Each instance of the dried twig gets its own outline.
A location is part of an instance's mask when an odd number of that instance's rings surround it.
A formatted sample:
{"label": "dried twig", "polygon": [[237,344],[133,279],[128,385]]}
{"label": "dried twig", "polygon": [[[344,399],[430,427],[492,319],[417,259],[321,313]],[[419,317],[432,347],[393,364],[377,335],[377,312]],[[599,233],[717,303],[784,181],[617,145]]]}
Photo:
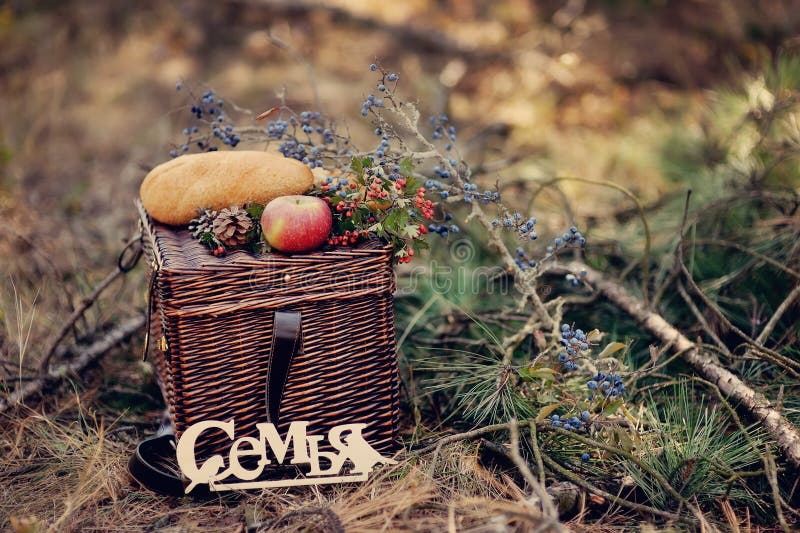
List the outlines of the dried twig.
{"label": "dried twig", "polygon": [[4,413],[13,406],[23,402],[35,394],[39,393],[49,385],[70,376],[79,374],[96,361],[108,351],[134,334],[144,326],[145,319],[142,315],[124,320],[115,328],[105,334],[83,350],[77,358],[67,364],[61,365],[51,370],[45,375],[39,377],[13,392],[6,398],[0,400],[0,413]]}
{"label": "dried twig", "polygon": [[675,263],[676,271],[683,273],[690,288],[718,318],[724,327],[735,333],[751,346],[750,352],[758,352],[765,358],[787,370],[796,377],[800,376],[793,368],[800,369],[800,363],[764,346],[761,342],[756,341],[732,323],[723,312],[702,290],[696,283],[692,274],[687,267],[683,259],[683,244],[688,218],[689,205],[692,191],[688,190],[680,230]]}
{"label": "dried twig", "polygon": [[708,322],[702,314],[686,291],[682,283],[678,280],[677,287],[678,291],[681,297],[690,309],[695,317],[709,337],[710,337],[724,354],[729,357],[732,357],[733,355],[728,348],[710,326]]}
{"label": "dried twig", "polygon": [[40,372],[46,375],[51,360],[59,345],[75,324],[94,303],[102,292],[115,281],[118,277],[124,273],[118,266],[113,271],[108,274],[99,284],[95,286],[91,293],[84,298],[79,305],[66,320],[48,347],[40,364]]}
{"label": "dried twig", "polygon": [[758,344],[764,344],[771,334],[777,324],[786,312],[797,299],[800,298],[800,282],[794,288],[787,296],[775,311],[772,316],[764,327],[761,332],[755,340]]}
{"label": "dried twig", "polygon": [[[500,423],[479,428],[466,432],[446,436],[439,439],[434,443],[419,449],[411,451],[413,454],[420,455],[433,451],[437,452],[445,445],[465,440],[469,440],[499,431],[508,431],[510,427],[509,423]],[[531,422],[530,420],[523,420],[516,423],[519,428],[528,426]]]}
{"label": "dried twig", "polygon": [[776,260],[739,243],[731,241],[718,239],[700,239],[693,239],[693,244],[698,245],[715,245],[732,248],[738,250],[762,261],[778,269],[795,278],[800,279],[800,273],[790,268]]}
{"label": "dried twig", "polygon": [[509,423],[510,441],[511,448],[510,455],[511,459],[525,480],[540,500],[542,511],[548,522],[545,527],[552,525],[556,530],[563,531],[563,528],[558,521],[558,512],[553,503],[551,497],[547,492],[543,483],[533,475],[527,462],[522,456],[520,452],[519,442],[520,438],[519,431],[519,425],[517,420],[513,420]]}
{"label": "dried twig", "polygon": [[773,457],[768,445],[765,448],[765,452],[767,471],[767,478],[771,486],[773,499],[775,506],[775,510],[780,526],[785,533],[789,533],[792,531],[787,522],[782,509],[781,500],[777,476],[777,468]]}

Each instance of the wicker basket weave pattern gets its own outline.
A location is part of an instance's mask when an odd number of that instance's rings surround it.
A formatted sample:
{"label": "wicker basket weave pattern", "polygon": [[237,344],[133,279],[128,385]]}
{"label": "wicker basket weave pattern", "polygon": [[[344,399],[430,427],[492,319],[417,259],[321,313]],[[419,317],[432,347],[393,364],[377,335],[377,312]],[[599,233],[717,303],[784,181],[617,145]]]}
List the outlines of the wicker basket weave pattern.
{"label": "wicker basket weave pattern", "polygon": [[[347,423],[367,423],[363,435],[379,453],[396,449],[398,438],[399,397],[393,310],[394,277],[391,262],[392,249],[376,239],[355,247],[299,255],[231,253],[221,258],[214,257],[186,231],[155,223],[139,205],[151,289],[150,356],[178,438],[188,425],[205,420],[236,420],[236,437],[257,435],[255,424],[266,421],[265,392],[273,338],[273,322],[276,310],[301,312],[302,349],[292,360],[279,409],[278,431],[286,431],[290,421],[309,421],[309,432],[323,435],[334,426]],[[226,452],[232,442],[221,432],[208,431],[197,445],[197,457]]]}

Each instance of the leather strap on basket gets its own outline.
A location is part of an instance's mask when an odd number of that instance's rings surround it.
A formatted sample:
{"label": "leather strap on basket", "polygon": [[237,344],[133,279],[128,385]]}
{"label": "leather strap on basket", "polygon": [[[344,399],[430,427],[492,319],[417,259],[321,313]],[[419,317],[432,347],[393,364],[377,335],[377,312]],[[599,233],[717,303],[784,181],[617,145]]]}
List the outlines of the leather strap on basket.
{"label": "leather strap on basket", "polygon": [[[163,422],[156,434],[139,442],[128,463],[129,472],[132,478],[142,486],[156,493],[168,496],[183,496],[189,481],[181,474],[176,457],[176,439],[168,417],[165,413]],[[208,497],[211,493],[206,486],[198,485],[189,494],[195,497]]]}
{"label": "leather strap on basket", "polygon": [[266,402],[267,422],[278,423],[279,410],[293,357],[297,354],[302,353],[302,332],[301,313],[292,311],[276,311],[273,323],[273,335],[271,351],[268,361],[265,398]]}

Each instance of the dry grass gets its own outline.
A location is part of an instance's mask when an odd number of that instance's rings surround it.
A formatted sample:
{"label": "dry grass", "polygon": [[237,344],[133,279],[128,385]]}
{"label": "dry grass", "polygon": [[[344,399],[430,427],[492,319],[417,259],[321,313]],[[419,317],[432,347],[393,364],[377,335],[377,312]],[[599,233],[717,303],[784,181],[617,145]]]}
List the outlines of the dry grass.
{"label": "dry grass", "polygon": [[477,460],[476,446],[459,444],[446,448],[431,477],[429,459],[412,458],[375,474],[368,482],[360,485],[323,487],[307,490],[286,489],[244,494],[230,494],[206,501],[161,498],[132,484],[126,471],[129,444],[116,429],[120,424],[106,425],[75,396],[71,405],[64,405],[58,415],[45,416],[31,411],[8,422],[0,436],[0,449],[7,459],[0,470],[0,485],[4,486],[0,510],[3,522],[20,531],[138,531],[149,528],[164,531],[240,531],[246,527],[258,530],[369,532],[374,531],[493,531],[502,530],[533,531],[540,522],[539,513],[505,472],[490,471]]}

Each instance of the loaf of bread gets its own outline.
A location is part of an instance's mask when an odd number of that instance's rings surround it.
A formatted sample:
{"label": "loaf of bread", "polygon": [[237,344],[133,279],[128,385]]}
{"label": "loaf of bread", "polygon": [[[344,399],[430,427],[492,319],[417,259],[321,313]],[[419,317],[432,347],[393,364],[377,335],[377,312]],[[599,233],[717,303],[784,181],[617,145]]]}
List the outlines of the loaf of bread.
{"label": "loaf of bread", "polygon": [[279,196],[302,194],[313,186],[313,176],[311,170],[304,164],[277,154],[255,151],[216,151],[204,153],[180,156],[158,166],[148,173],[140,188],[141,203],[153,219],[171,225],[186,225],[197,215],[199,209],[208,208],[217,210],[234,205],[242,205],[249,202],[266,203]]}

